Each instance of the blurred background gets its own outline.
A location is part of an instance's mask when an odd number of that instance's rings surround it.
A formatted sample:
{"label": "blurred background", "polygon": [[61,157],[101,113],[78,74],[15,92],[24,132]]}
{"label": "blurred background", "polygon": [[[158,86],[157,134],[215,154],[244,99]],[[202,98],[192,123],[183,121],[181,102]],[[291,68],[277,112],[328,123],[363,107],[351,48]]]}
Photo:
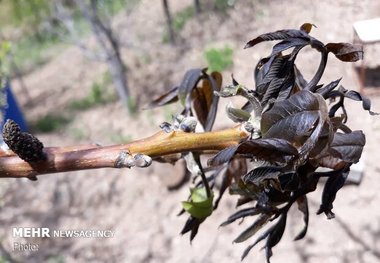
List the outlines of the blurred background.
{"label": "blurred background", "polygon": [[[95,143],[103,145],[124,143],[148,136],[159,130],[158,125],[179,111],[175,104],[156,109],[142,110],[151,100],[179,83],[187,70],[196,67],[222,71],[225,85],[232,83],[230,77],[232,73],[237,80],[248,87],[254,87],[253,69],[258,60],[271,52],[271,43],[264,43],[252,49],[243,50],[245,43],[260,34],[281,29],[297,28],[306,21],[315,24],[311,34],[323,42],[352,42],[354,38],[354,22],[380,17],[380,2],[375,0],[316,1],[300,0],[281,1],[247,0],[186,0],[180,1],[112,0],[0,0],[0,54],[2,74],[8,76],[10,87],[28,127],[46,146],[59,146]],[[155,163],[147,169],[103,169],[41,176],[37,181],[5,179],[0,180],[0,262],[218,262],[238,262],[245,247],[254,241],[232,245],[233,240],[252,220],[222,228],[217,228],[235,209],[236,197],[225,195],[218,209],[200,228],[198,235],[191,245],[188,236],[178,235],[187,217],[176,217],[181,208],[180,202],[188,197],[188,185],[173,191],[183,180],[183,167]],[[365,176],[359,185],[347,185],[338,194],[334,208],[337,218],[329,221],[324,215],[315,215],[320,203],[321,189],[310,195],[310,223],[307,237],[297,242],[291,241],[302,226],[302,214],[293,209],[283,239],[274,249],[272,262],[380,262],[380,194],[380,166],[378,159],[380,148],[380,119],[361,110],[361,102],[349,102],[348,110],[350,128],[364,130],[367,138],[362,167],[359,172]],[[13,252],[12,228],[21,226],[57,229],[94,229],[115,231],[115,237],[106,239],[88,238],[28,238],[20,241],[39,244],[38,252]],[[380,43],[365,46],[365,66],[367,70],[364,90],[371,98],[374,112],[380,112],[380,97],[375,93],[380,86]],[[362,63],[341,63],[331,55],[322,82],[326,84],[343,76],[341,83],[347,89],[360,90],[358,75]],[[299,56],[296,64],[307,79],[313,75],[319,65],[319,54],[311,49],[304,49]],[[215,126],[217,130],[234,124],[222,114],[229,99],[222,99]],[[264,262],[265,256],[258,245],[246,258],[246,262]]]}

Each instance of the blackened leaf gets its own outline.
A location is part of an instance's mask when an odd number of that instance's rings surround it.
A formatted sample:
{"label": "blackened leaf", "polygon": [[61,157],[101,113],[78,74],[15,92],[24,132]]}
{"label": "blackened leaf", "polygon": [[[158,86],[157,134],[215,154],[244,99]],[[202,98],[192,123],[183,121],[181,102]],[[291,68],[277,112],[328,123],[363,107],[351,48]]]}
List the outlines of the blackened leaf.
{"label": "blackened leaf", "polygon": [[282,84],[277,97],[276,100],[277,101],[288,99],[291,94],[292,94],[295,87],[294,82],[295,84],[295,76],[293,70],[291,70],[287,76]]}
{"label": "blackened leaf", "polygon": [[[347,120],[347,113],[344,104],[344,97],[345,96],[341,95],[338,102],[331,107],[329,111],[329,117],[332,118],[334,117],[336,112],[341,108],[343,112],[343,122],[344,124]],[[329,95],[330,94],[326,95],[329,96]]]}
{"label": "blackened leaf", "polygon": [[285,78],[274,78],[269,84],[266,88],[262,101],[263,106],[264,105],[267,104],[269,100],[277,98],[277,96],[281,89],[283,82],[284,84]]}
{"label": "blackened leaf", "polygon": [[311,46],[321,52],[321,57],[319,66],[316,73],[304,89],[309,90],[313,92],[318,88],[318,84],[324,72],[327,62],[328,57],[328,53],[324,46],[323,47],[323,43],[315,39],[314,38],[311,42]]}
{"label": "blackened leaf", "polygon": [[353,100],[360,101],[362,101],[362,105],[363,109],[368,111],[370,114],[371,115],[379,115],[379,113],[376,113],[370,110],[371,108],[371,102],[367,97],[362,95],[358,92],[350,90],[351,91],[346,91],[344,92],[344,96]]}
{"label": "blackened leaf", "polygon": [[265,166],[263,167],[259,167],[252,170],[248,173],[245,175],[243,180],[247,183],[260,184],[261,180],[274,179],[278,179],[278,177],[282,172],[282,167],[274,166]]}
{"label": "blackened leaf", "polygon": [[259,230],[267,223],[272,215],[273,214],[261,214],[251,226],[250,226],[239,235],[233,242],[235,243],[239,243],[243,242],[254,235]]}
{"label": "blackened leaf", "polygon": [[324,124],[321,131],[320,131],[318,140],[316,144],[309,154],[309,157],[314,158],[318,158],[322,153],[326,152],[333,138],[334,130],[329,118]]}
{"label": "blackened leaf", "polygon": [[222,75],[218,72],[212,72],[210,77],[208,74],[207,77],[209,80],[211,85],[212,91],[212,100],[211,105],[207,106],[209,107],[207,119],[205,127],[205,131],[211,131],[213,125],[216,117],[216,115],[218,108],[219,97],[214,93],[220,91],[222,86]]}
{"label": "blackened leaf", "polygon": [[237,153],[246,154],[260,159],[274,162],[276,161],[283,162],[290,158],[294,156],[298,156],[298,152],[296,148],[289,143],[287,140],[275,139],[259,139],[247,141],[243,142],[238,145],[227,148],[221,151],[209,160],[208,163],[210,165],[219,165],[227,162]]}
{"label": "blackened leaf", "polygon": [[334,213],[332,211],[333,206],[333,202],[335,199],[336,195],[340,188],[342,188],[350,171],[349,166],[346,166],[344,169],[336,171],[336,173],[329,176],[329,177],[325,184],[322,195],[322,202],[317,214],[325,213],[328,219],[331,219],[335,217]]}
{"label": "blackened leaf", "polygon": [[304,226],[301,232],[296,236],[294,240],[298,240],[302,239],[306,235],[308,227],[309,219],[309,214],[308,203],[306,195],[299,197],[297,200],[298,209],[303,213]]}
{"label": "blackened leaf", "polygon": [[252,155],[259,159],[273,162],[274,161],[284,162],[286,160],[290,157],[294,156],[298,156],[297,149],[292,146],[289,142],[281,139],[256,139],[258,140],[247,141],[240,144],[237,151],[239,153]]}
{"label": "blackened leaf", "polygon": [[178,96],[177,95],[178,91],[178,87],[175,87],[168,92],[162,95],[158,98],[152,101],[148,106],[148,108],[158,107],[161,106],[175,102],[178,100]]}
{"label": "blackened leaf", "polygon": [[270,82],[274,79],[277,78],[283,78],[286,76],[283,72],[284,68],[285,70],[289,60],[289,55],[285,56],[278,55],[273,57],[265,63],[259,71],[261,74],[260,78],[258,77],[256,81],[256,91],[260,94],[264,94],[266,91],[266,87],[268,87]]}
{"label": "blackened leaf", "polygon": [[291,30],[281,30],[270,33],[263,34],[251,40],[246,44],[244,48],[249,48],[254,46],[259,43],[266,41],[280,40],[292,38],[300,38],[309,39],[308,35],[305,31],[301,30],[289,29]]}
{"label": "blackened leaf", "polygon": [[290,48],[298,46],[298,47],[302,46],[306,46],[309,42],[307,39],[297,38],[291,38],[280,42],[273,47],[271,56],[273,56],[277,55],[282,52]]}
{"label": "blackened leaf", "polygon": [[365,142],[366,144],[365,136],[362,131],[355,131],[346,134],[344,133],[338,133],[340,132],[335,133],[332,143],[331,143],[329,151],[333,157],[336,157],[346,162],[354,163],[358,162],[361,156]]}
{"label": "blackened leaf", "polygon": [[286,224],[287,214],[285,213],[283,214],[282,214],[279,220],[275,226],[274,226],[267,239],[266,245],[265,247],[266,251],[266,255],[267,261],[269,263],[270,262],[270,258],[272,255],[272,248],[276,245],[278,244],[282,237],[285,229]]}
{"label": "blackened leaf", "polygon": [[239,146],[240,145],[234,145],[236,146],[232,146],[218,152],[215,156],[208,160],[208,162],[207,162],[209,166],[215,166],[223,164],[229,162],[235,154]]}
{"label": "blackened leaf", "polygon": [[328,51],[328,52],[332,52],[336,57],[342,61],[349,62],[354,62],[363,59],[363,49],[361,45],[355,45],[347,43],[329,43],[325,46]]}
{"label": "blackened leaf", "polygon": [[306,90],[303,90],[293,95],[288,99],[281,101],[275,103],[271,109],[262,115],[261,126],[261,130],[264,138],[278,138],[286,140],[296,145],[301,147],[300,153],[307,154],[315,145],[327,117],[327,106],[324,100],[320,95],[312,93]]}
{"label": "blackened leaf", "polygon": [[246,161],[244,158],[233,158],[228,164],[226,171],[224,173],[222,182],[220,187],[219,194],[218,198],[215,200],[214,205],[214,210],[217,208],[220,201],[225,191],[231,184],[233,180],[233,179],[237,182],[239,181],[240,177],[246,173],[247,172],[247,168]]}
{"label": "blackened leaf", "polygon": [[260,83],[262,83],[265,76],[269,71],[270,68],[273,61],[276,56],[271,56],[273,57],[267,57],[260,60],[257,64],[254,71],[254,79],[256,84],[256,88],[256,92],[260,93],[260,92],[257,88],[258,87]]}
{"label": "blackened leaf", "polygon": [[185,105],[186,98],[190,95],[192,91],[196,86],[201,77],[202,69],[191,69],[186,72],[184,77],[178,89],[178,96],[182,104]]}
{"label": "blackened leaf", "polygon": [[[265,138],[281,138],[290,140],[299,134],[302,136],[306,135],[310,128],[316,121],[318,118],[319,102],[315,95],[308,91],[304,90],[291,96],[289,99],[275,103],[271,109],[262,115],[261,130]],[[288,134],[289,131],[293,134]],[[285,134],[284,131],[288,131]]]}
{"label": "blackened leaf", "polygon": [[300,90],[305,88],[307,86],[307,82],[300,71],[297,67],[298,66],[294,65],[294,71],[295,77],[295,81]]}
{"label": "blackened leaf", "polygon": [[227,220],[220,225],[220,226],[224,226],[228,225],[237,220],[249,216],[257,215],[257,214],[261,213],[261,210],[255,207],[251,208],[248,208],[240,210],[229,216]]}
{"label": "blackened leaf", "polygon": [[278,178],[281,186],[282,191],[294,191],[297,189],[298,189],[300,181],[298,176],[297,173],[293,172],[290,172],[288,173],[281,174]]}
{"label": "blackened leaf", "polygon": [[252,248],[261,241],[267,237],[268,237],[271,232],[275,226],[273,226],[267,230],[262,234],[259,237],[254,243],[246,248],[243,253],[241,257],[241,260],[243,260],[249,253]]}
{"label": "blackened leaf", "polygon": [[190,234],[190,242],[193,240],[197,233],[200,225],[205,219],[201,219],[195,218],[190,216],[186,222],[181,232],[182,236],[183,235],[188,232],[192,232]]}
{"label": "blackened leaf", "polygon": [[329,93],[334,89],[335,89],[341,80],[343,78],[339,78],[341,79],[338,79],[321,88],[316,90],[317,94],[318,93],[325,98],[326,98],[325,96]]}

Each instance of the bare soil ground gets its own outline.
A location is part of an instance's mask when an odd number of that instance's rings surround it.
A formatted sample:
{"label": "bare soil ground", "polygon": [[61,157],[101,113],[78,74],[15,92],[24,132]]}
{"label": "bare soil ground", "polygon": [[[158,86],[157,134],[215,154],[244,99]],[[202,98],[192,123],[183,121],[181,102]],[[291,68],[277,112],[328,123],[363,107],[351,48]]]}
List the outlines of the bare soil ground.
{"label": "bare soil ground", "polygon": [[[168,191],[165,185],[176,176],[169,175],[172,169],[169,165],[153,164],[150,168],[125,170],[107,169],[41,176],[36,183],[25,180],[1,180],[0,235],[3,251],[8,251],[13,260],[21,262],[239,262],[241,254],[248,243],[232,245],[232,241],[251,220],[223,228],[217,228],[234,210],[236,198],[226,195],[217,210],[201,227],[197,238],[190,244],[187,237],[178,235],[187,218],[175,216],[180,209],[180,201],[187,198],[188,186],[176,191]],[[129,79],[133,94],[142,105],[180,81],[185,71],[193,67],[204,67],[203,51],[205,47],[230,45],[234,50],[234,66],[223,73],[227,85],[231,72],[242,83],[253,86],[252,70],[257,60],[270,52],[270,44],[262,44],[253,49],[243,50],[245,42],[261,33],[287,28],[296,28],[305,22],[311,22],[318,26],[311,33],[324,42],[351,42],[353,37],[352,24],[356,21],[380,16],[380,2],[367,0],[307,1],[300,0],[284,1],[237,1],[235,7],[224,14],[208,10],[188,22],[181,32],[181,41],[176,47],[161,43],[165,22],[160,1],[142,0],[133,12],[119,15],[114,23],[124,44],[123,52],[129,71]],[[274,250],[273,262],[380,262],[380,194],[380,164],[378,160],[380,133],[380,117],[371,117],[361,109],[360,103],[349,103],[350,124],[354,129],[363,129],[367,137],[367,145],[364,152],[365,176],[360,186],[346,186],[337,196],[334,209],[337,216],[336,220],[327,220],[324,215],[315,215],[320,201],[321,189],[310,195],[310,224],[306,238],[296,242],[291,241],[303,224],[301,214],[294,208],[282,241]],[[142,111],[137,117],[130,117],[120,103],[116,102],[83,111],[67,110],[72,99],[85,97],[94,81],[106,71],[105,66],[85,59],[75,46],[65,50],[45,65],[24,78],[34,102],[29,106],[17,82],[12,83],[28,120],[33,121],[48,113],[64,113],[73,120],[58,132],[50,134],[37,134],[47,147],[94,142],[108,145],[121,136],[136,139],[150,135],[167,116],[175,112],[175,106],[154,110]],[[12,252],[13,243],[21,240],[12,237],[12,226],[48,227],[52,229],[109,229],[115,231],[115,237],[106,239],[66,238],[26,239],[21,241],[39,244],[39,252]],[[341,77],[343,86],[350,89],[359,89],[353,64],[341,63],[331,56],[323,82],[327,83]],[[320,61],[317,53],[306,49],[297,63],[307,77],[312,75]],[[366,49],[366,59],[371,68],[379,64],[379,45]],[[265,257],[259,246],[247,257],[246,262],[265,262]],[[170,1],[174,12],[192,4],[193,1]],[[371,96],[374,111],[380,112],[380,97]],[[218,127],[233,124],[218,114]]]}

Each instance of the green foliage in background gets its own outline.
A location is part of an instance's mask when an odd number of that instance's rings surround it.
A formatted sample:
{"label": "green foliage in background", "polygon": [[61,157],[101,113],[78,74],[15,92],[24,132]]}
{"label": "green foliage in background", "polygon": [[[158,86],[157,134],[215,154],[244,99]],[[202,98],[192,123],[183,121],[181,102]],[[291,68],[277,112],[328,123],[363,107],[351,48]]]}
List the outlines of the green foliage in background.
{"label": "green foliage in background", "polygon": [[32,124],[32,130],[36,132],[43,132],[47,133],[55,131],[63,127],[69,123],[70,119],[62,115],[48,113],[44,116],[36,121],[36,122]]}
{"label": "green foliage in background", "polygon": [[37,66],[43,65],[59,52],[56,52],[60,50],[65,46],[58,37],[51,34],[47,32],[38,39],[32,34],[26,35],[22,38],[16,42],[12,43],[12,58],[14,63],[20,68],[21,72],[26,72],[32,69]]}
{"label": "green foliage in background", "polygon": [[[189,6],[174,14],[172,20],[173,29],[176,34],[178,34],[184,27],[189,20],[193,17],[195,12],[193,6]],[[164,43],[168,43],[169,41],[169,33],[166,29],[162,38],[162,42]]]}
{"label": "green foliage in background", "polygon": [[48,0],[1,0],[0,3],[2,11],[0,11],[1,16],[0,21],[4,25],[13,25],[18,27],[22,26],[35,27],[37,26],[51,15],[51,7],[52,1]]}
{"label": "green foliage in background", "polygon": [[232,66],[233,64],[233,51],[230,47],[226,46],[223,48],[211,48],[207,49],[204,53],[204,56],[207,62],[209,71],[211,72],[216,71],[222,71]]}
{"label": "green foliage in background", "polygon": [[173,27],[176,32],[180,32],[188,21],[193,17],[194,13],[194,8],[191,6],[189,6],[174,15],[173,20]]}
{"label": "green foliage in background", "polygon": [[230,8],[234,6],[235,2],[235,0],[215,0],[215,7],[216,9],[224,12],[226,11]]}
{"label": "green foliage in background", "polygon": [[4,63],[8,54],[10,50],[10,43],[5,41],[4,42],[0,42],[0,90],[4,87],[5,83],[5,74],[6,70],[5,63]]}

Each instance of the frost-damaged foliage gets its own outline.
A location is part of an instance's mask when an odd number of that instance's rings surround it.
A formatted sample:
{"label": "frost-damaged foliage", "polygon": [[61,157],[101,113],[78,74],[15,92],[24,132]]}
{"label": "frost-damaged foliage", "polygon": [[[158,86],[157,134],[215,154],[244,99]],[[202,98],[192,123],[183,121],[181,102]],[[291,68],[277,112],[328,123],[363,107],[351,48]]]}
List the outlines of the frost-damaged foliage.
{"label": "frost-damaged foliage", "polygon": [[[244,48],[251,48],[264,41],[280,40],[273,47],[271,55],[260,60],[254,70],[255,87],[251,89],[245,87],[232,78],[232,84],[221,89],[221,77],[219,73],[207,74],[205,69],[194,69],[187,72],[181,84],[153,102],[151,106],[158,106],[180,100],[185,108],[182,114],[186,116],[193,116],[193,109],[205,131],[210,131],[214,120],[219,97],[243,96],[248,102],[240,108],[234,108],[230,103],[227,107],[227,114],[235,122],[239,123],[252,135],[237,145],[224,149],[208,160],[209,167],[203,168],[200,159],[201,153],[189,153],[184,156],[189,169],[195,177],[189,200],[183,203],[183,211],[190,215],[181,233],[190,232],[190,240],[194,238],[201,224],[217,207],[225,191],[229,189],[230,194],[239,196],[237,206],[248,205],[229,217],[221,226],[225,226],[241,219],[251,216],[257,216],[256,220],[233,241],[237,243],[246,241],[266,225],[271,224],[243,254],[243,259],[257,243],[265,239],[266,256],[268,263],[272,253],[272,248],[280,241],[286,226],[287,213],[292,205],[296,205],[303,216],[303,227],[294,240],[302,239],[307,233],[309,214],[308,204],[306,195],[315,190],[321,177],[327,177],[324,187],[320,207],[317,214],[325,213],[329,219],[334,217],[333,202],[339,189],[344,185],[352,164],[359,161],[365,142],[365,137],[362,131],[352,131],[346,126],[347,114],[344,103],[346,98],[362,102],[363,108],[373,115],[369,100],[356,91],[349,91],[339,85],[340,78],[326,85],[318,84],[325,69],[329,52],[341,61],[353,62],[363,58],[363,52],[361,47],[345,43],[330,43],[326,45],[309,35],[312,24],[303,24],[299,30],[282,30],[261,35],[249,41]],[[320,64],[317,71],[310,81],[305,80],[295,62],[299,51],[309,45],[321,54]],[[318,171],[319,166],[329,168],[327,172]],[[214,201],[213,190],[220,189]],[[326,100],[336,101],[330,107]],[[283,51],[289,51],[284,56]]]}

